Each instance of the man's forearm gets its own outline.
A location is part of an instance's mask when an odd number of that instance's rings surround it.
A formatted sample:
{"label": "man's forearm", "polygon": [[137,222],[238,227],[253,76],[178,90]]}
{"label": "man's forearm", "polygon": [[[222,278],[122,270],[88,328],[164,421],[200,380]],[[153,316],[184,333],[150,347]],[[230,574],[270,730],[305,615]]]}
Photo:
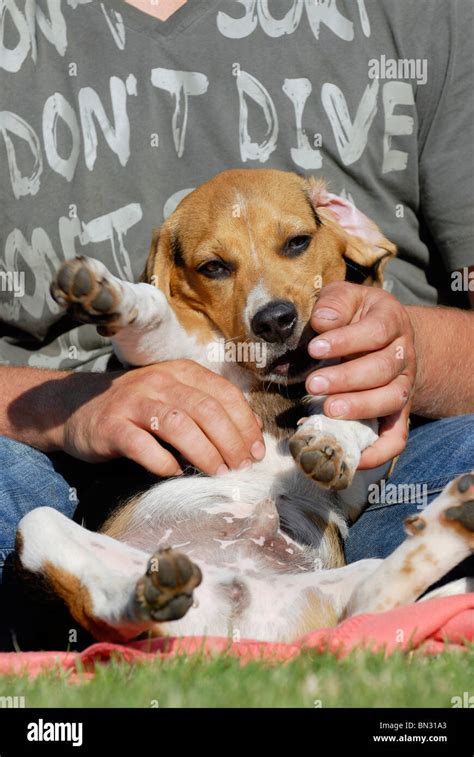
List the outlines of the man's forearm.
{"label": "man's forearm", "polygon": [[70,371],[55,371],[28,367],[0,366],[0,435],[11,437],[47,452],[61,449],[63,444],[62,433],[63,424],[69,415],[92,394],[101,389],[100,384],[108,382],[105,374],[76,374]]}
{"label": "man's forearm", "polygon": [[412,411],[424,417],[435,418],[474,412],[474,313],[453,308],[406,306],[414,331],[418,366]]}

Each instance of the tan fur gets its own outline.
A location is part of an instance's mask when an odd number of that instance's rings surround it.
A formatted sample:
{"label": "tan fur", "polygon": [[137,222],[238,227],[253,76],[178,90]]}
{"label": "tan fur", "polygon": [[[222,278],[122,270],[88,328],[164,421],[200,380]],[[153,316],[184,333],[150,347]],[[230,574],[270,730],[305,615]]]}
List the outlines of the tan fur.
{"label": "tan fur", "polygon": [[285,439],[296,430],[298,421],[304,414],[305,408],[303,398],[297,399],[284,396],[276,385],[262,390],[264,388],[252,389],[249,394],[249,402],[252,409],[262,420],[263,426],[263,430],[278,439]]}
{"label": "tan fur", "polygon": [[456,520],[452,520],[447,517],[446,518],[446,514],[442,514],[440,518],[443,528],[447,528],[451,529],[457,533],[465,539],[471,548],[474,548],[474,532],[469,532],[462,523]]}
{"label": "tan fur", "polygon": [[329,523],[314,513],[306,513],[307,519],[315,524],[323,536],[324,541],[330,555],[329,563],[326,567],[337,568],[345,565],[345,560],[342,541],[340,532],[337,526],[333,523]]}
{"label": "tan fur", "polygon": [[55,566],[51,562],[47,562],[43,565],[42,574],[50,589],[65,602],[71,614],[78,623],[92,634],[94,638],[106,641],[117,641],[117,632],[95,617],[89,592],[77,577]]}
{"label": "tan fur", "polygon": [[[74,619],[97,640],[114,642],[114,641],[125,641],[116,630],[97,618],[94,613],[91,597],[89,591],[81,582],[79,578],[49,562],[44,562],[42,569],[42,575],[50,590],[64,601]],[[157,624],[153,629],[153,635],[159,636],[164,635],[164,630]]]}
{"label": "tan fur", "polygon": [[139,502],[142,496],[141,492],[128,500],[115,510],[112,513],[107,519],[105,523],[100,529],[101,533],[105,534],[110,537],[118,540],[118,541],[122,540],[124,534],[128,533],[128,527],[130,523],[133,512],[136,506]]}
{"label": "tan fur", "polygon": [[332,602],[315,590],[307,589],[303,594],[304,604],[303,611],[300,618],[295,627],[291,640],[296,639],[319,628],[324,628],[333,627],[337,625],[339,619]]}

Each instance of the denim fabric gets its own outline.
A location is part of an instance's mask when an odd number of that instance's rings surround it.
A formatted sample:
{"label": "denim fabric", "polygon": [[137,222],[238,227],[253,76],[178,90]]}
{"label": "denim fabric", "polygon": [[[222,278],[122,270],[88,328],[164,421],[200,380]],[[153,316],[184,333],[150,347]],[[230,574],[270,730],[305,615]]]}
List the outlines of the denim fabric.
{"label": "denim fabric", "polygon": [[34,508],[42,506],[53,507],[67,516],[72,517],[78,503],[74,493],[62,476],[57,473],[47,455],[27,445],[5,437],[0,437],[0,582],[6,557],[13,550],[17,525],[23,516]]}
{"label": "denim fabric", "polygon": [[[386,483],[386,501],[370,505],[351,528],[345,546],[346,559],[348,563],[367,558],[385,558],[404,540],[403,520],[409,515],[417,512],[434,499],[453,478],[474,469],[474,415],[466,415],[430,422],[411,431],[407,445]],[[416,485],[411,488],[414,495],[411,499],[407,497],[407,484]],[[398,492],[398,497],[389,496]],[[396,486],[388,488],[389,484]]]}

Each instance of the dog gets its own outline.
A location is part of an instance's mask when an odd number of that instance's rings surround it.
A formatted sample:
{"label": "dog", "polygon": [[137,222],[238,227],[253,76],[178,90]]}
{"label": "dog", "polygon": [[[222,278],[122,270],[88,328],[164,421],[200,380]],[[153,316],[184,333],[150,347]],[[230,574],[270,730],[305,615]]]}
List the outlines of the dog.
{"label": "dog", "polygon": [[[18,573],[45,585],[64,602],[75,620],[98,640],[128,640],[149,632],[158,635],[215,635],[289,642],[316,628],[334,625],[353,614],[382,611],[420,599],[427,589],[474,550],[474,475],[467,474],[452,482],[432,504],[406,521],[407,539],[389,557],[344,565],[343,540],[366,504],[368,485],[380,479],[387,469],[357,472],[361,452],[377,440],[377,421],[337,421],[322,414],[320,398],[307,398],[303,381],[318,363],[309,357],[310,316],[322,284],[351,278],[366,286],[382,286],[384,266],[397,252],[379,229],[347,202],[330,194],[321,181],[273,169],[224,171],[186,196],[154,236],[144,274],[139,284],[119,280],[100,262],[85,256],[64,262],[52,286],[53,297],[78,321],[92,323],[111,340],[116,354],[126,367],[144,366],[168,359],[197,362],[226,377],[245,393],[253,410],[262,418],[266,457],[250,469],[231,471],[222,476],[186,475],[162,481],[118,508],[99,533],[89,531],[50,508],[34,509],[21,520],[17,533],[16,561]],[[235,362],[229,362],[215,346],[239,344]],[[436,593],[466,591],[463,580]],[[342,223],[342,213],[349,213],[349,222]],[[169,410],[179,419],[179,408]]]}

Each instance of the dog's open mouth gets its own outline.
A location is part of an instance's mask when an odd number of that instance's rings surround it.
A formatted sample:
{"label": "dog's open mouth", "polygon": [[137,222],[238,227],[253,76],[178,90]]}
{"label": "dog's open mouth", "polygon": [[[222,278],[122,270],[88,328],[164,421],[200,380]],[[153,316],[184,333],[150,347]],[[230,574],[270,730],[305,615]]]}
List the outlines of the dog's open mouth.
{"label": "dog's open mouth", "polygon": [[308,345],[304,344],[292,350],[286,352],[271,362],[268,367],[268,373],[290,379],[300,377],[316,365],[318,361],[310,356],[308,352]]}

